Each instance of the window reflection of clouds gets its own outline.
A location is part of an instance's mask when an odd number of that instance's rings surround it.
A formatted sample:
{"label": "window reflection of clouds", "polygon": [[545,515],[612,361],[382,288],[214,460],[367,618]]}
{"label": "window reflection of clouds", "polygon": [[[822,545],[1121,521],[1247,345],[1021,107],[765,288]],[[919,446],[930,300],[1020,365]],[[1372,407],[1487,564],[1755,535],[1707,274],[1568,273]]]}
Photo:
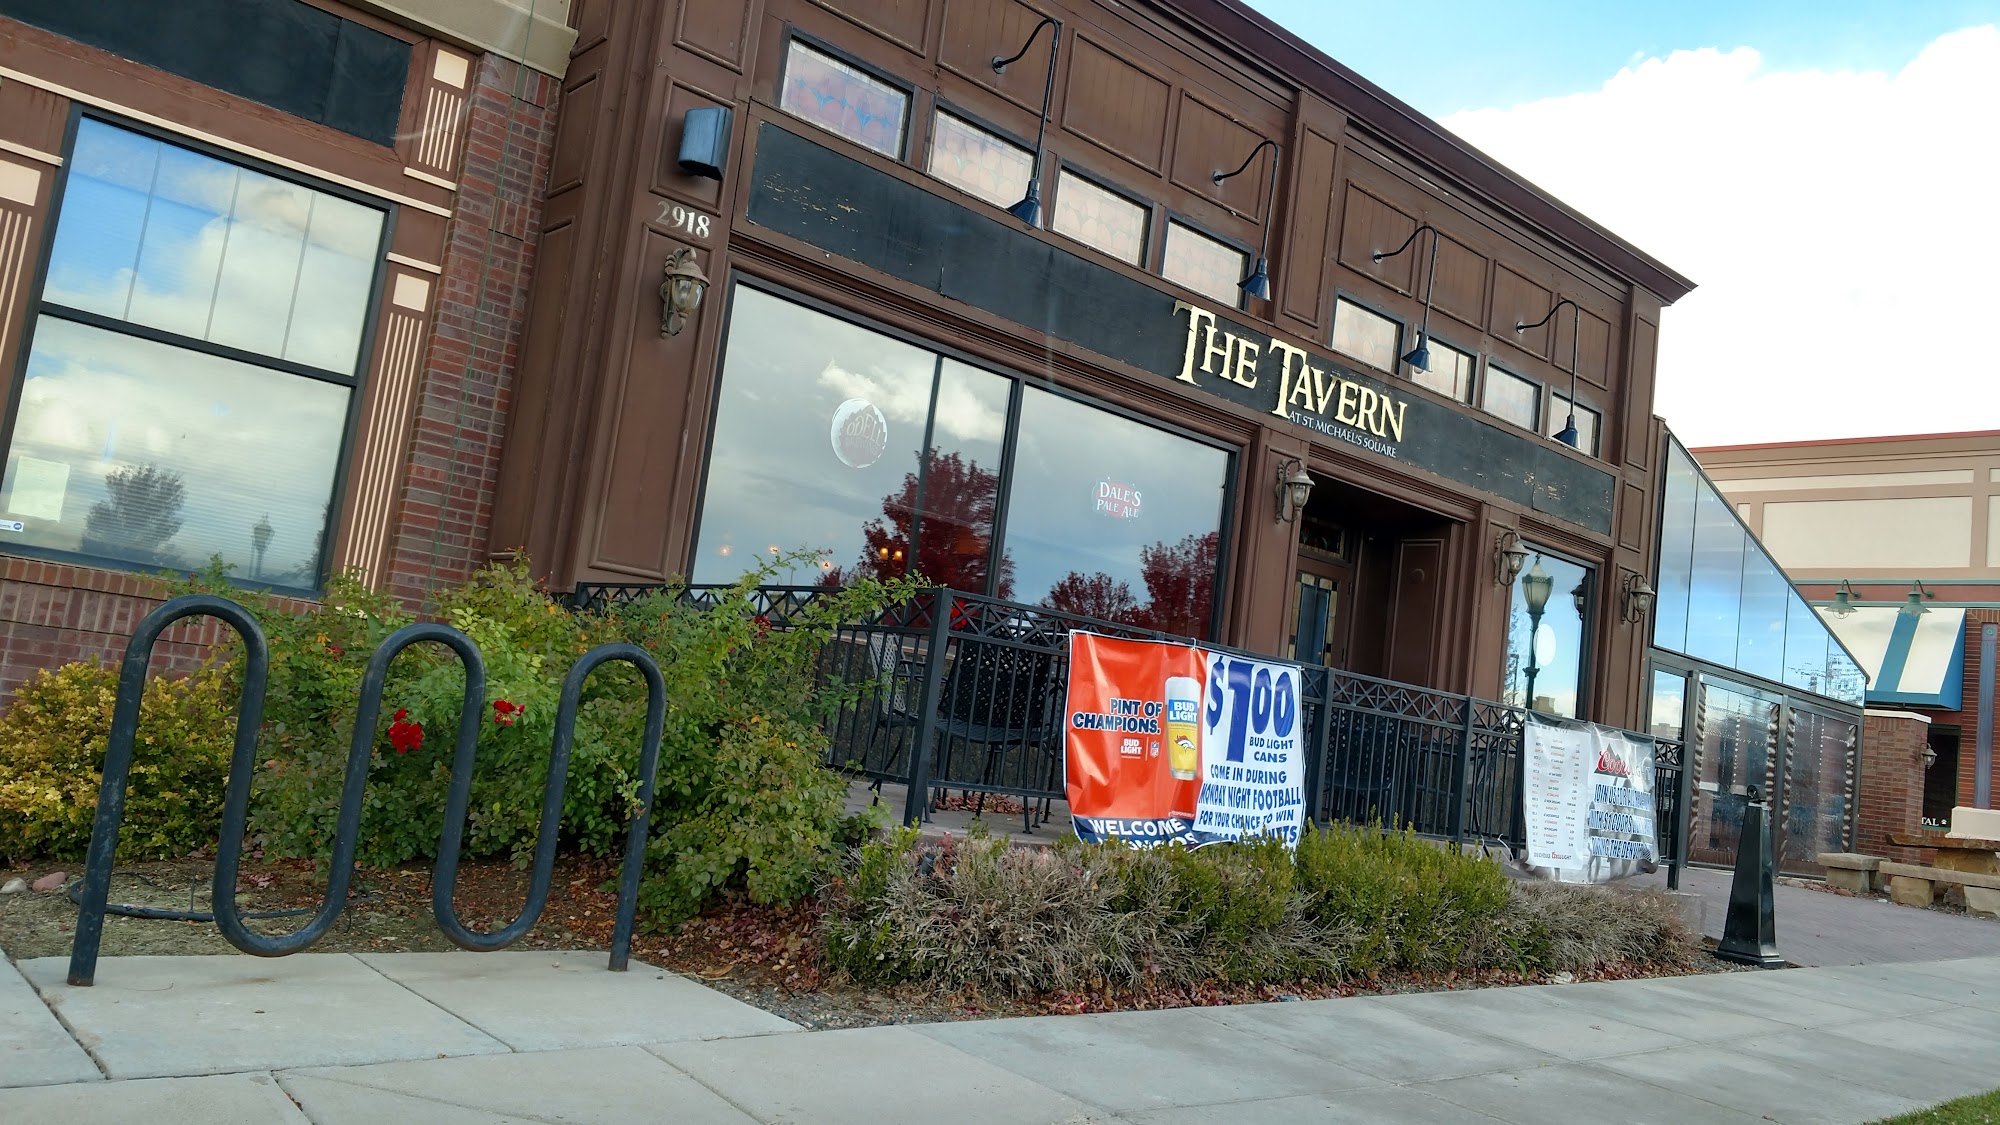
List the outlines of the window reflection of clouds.
{"label": "window reflection of clouds", "polygon": [[45,316],[38,324],[10,452],[4,493],[15,502],[20,457],[69,465],[59,521],[29,519],[14,541],[53,550],[80,550],[92,506],[110,500],[104,481],[112,473],[153,464],[179,478],[185,489],[180,528],[152,558],[126,561],[199,565],[218,553],[244,578],[255,576],[250,528],[266,515],[274,529],[262,565],[262,578],[288,585],[312,585],[351,391],[338,385],[272,374],[259,368]]}
{"label": "window reflection of clouds", "polygon": [[379,211],[87,118],[80,127],[53,248],[45,300],[232,347],[351,375],[357,362],[383,219]]}
{"label": "window reflection of clouds", "polygon": [[[829,551],[831,564],[848,568],[862,555],[864,523],[883,517],[884,501],[898,495],[906,475],[915,471],[937,358],[927,351],[747,287],[735,288],[694,573],[699,583],[734,580],[774,546],[783,552],[803,547]],[[874,463],[855,468],[840,461],[832,442],[832,419],[841,402],[860,397],[882,411],[889,427],[883,452]],[[788,576],[797,581],[817,581],[818,573]]]}
{"label": "window reflection of clouds", "polygon": [[[1100,573],[1126,585],[1141,608],[1149,597],[1142,572],[1141,552],[1156,545],[1175,547],[1187,537],[1219,533],[1229,459],[1225,452],[1043,391],[1029,390],[1024,395],[1006,531],[1006,547],[1015,567],[1018,600],[1038,604],[1069,574],[1087,578]],[[1097,510],[1095,488],[1103,481],[1137,488],[1142,498],[1137,517],[1119,518]]]}
{"label": "window reflection of clouds", "polygon": [[[761,292],[740,286],[735,292],[694,570],[695,582],[733,580],[771,546],[824,548],[840,577],[873,572],[868,560],[884,548],[909,550],[927,577],[977,589],[985,587],[1012,381]],[[1041,602],[1065,576],[1106,574],[1144,605],[1149,595],[1141,554],[1157,547],[1155,571],[1201,569],[1199,602],[1206,604],[1220,528],[1229,454],[1050,393],[1023,388],[1022,416],[997,587],[1016,601]],[[858,396],[874,404],[889,422],[888,446],[878,462],[859,469],[842,464],[829,445],[830,418],[843,401]],[[1104,482],[1136,488],[1142,496],[1137,517],[1118,518],[1096,510],[1096,490]],[[927,417],[935,453],[924,470],[923,514],[912,543],[914,487]],[[1175,570],[1158,559],[1196,536],[1195,565]],[[1190,616],[1184,590],[1176,596],[1177,622]],[[794,574],[791,580],[818,581],[822,574]]]}
{"label": "window reflection of clouds", "polygon": [[[1560,716],[1577,717],[1585,644],[1584,624],[1574,593],[1580,586],[1585,592],[1585,604],[1589,602],[1591,573],[1589,568],[1537,552],[1514,583],[1509,612],[1506,702]],[[1528,612],[1524,583],[1538,563],[1553,582],[1539,624],[1553,634],[1554,652],[1545,664],[1534,651],[1535,623]],[[1528,696],[1528,673],[1532,656],[1534,667],[1533,699]],[[1546,700],[1546,706],[1536,706],[1536,700]]]}

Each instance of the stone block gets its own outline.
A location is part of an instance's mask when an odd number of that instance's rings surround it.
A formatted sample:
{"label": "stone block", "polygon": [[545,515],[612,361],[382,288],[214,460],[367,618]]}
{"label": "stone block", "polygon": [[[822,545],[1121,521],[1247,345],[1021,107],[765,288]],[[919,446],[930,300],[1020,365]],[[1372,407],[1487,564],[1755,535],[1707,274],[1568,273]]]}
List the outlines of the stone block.
{"label": "stone block", "polygon": [[2000,919],[2000,890],[1970,886],[1963,887],[1967,911],[1976,916],[1996,919]]}
{"label": "stone block", "polygon": [[1838,868],[1829,866],[1826,872],[1826,882],[1829,887],[1857,893],[1867,893],[1873,890],[1874,877],[1872,872],[1867,870]]}
{"label": "stone block", "polygon": [[1934,891],[1933,881],[1895,874],[1890,880],[1890,894],[1893,901],[1905,906],[1928,907],[1932,903]]}
{"label": "stone block", "polygon": [[1981,809],[1961,806],[1953,808],[1948,835],[1983,839],[2000,839],[2000,809]]}

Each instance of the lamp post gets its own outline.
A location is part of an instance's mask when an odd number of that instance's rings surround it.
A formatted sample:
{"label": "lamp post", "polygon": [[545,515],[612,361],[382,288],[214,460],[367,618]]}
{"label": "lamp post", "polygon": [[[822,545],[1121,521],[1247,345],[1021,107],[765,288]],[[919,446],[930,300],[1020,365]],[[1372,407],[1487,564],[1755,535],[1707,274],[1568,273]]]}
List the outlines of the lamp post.
{"label": "lamp post", "polygon": [[1554,578],[1546,572],[1538,555],[1527,573],[1521,578],[1520,582],[1531,626],[1528,647],[1528,661],[1526,669],[1526,706],[1532,711],[1535,707],[1535,681],[1539,670],[1536,647],[1540,624],[1554,585]]}
{"label": "lamp post", "polygon": [[265,554],[274,533],[274,529],[265,513],[251,529],[253,552],[253,579],[261,580]]}

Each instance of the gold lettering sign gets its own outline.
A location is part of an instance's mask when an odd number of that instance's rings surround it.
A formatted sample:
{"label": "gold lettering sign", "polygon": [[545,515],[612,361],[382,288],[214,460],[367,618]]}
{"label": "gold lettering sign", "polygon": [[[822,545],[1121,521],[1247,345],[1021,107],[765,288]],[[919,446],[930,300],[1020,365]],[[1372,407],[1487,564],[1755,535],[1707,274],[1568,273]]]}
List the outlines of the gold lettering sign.
{"label": "gold lettering sign", "polygon": [[[1270,414],[1390,456],[1396,456],[1395,444],[1404,440],[1408,401],[1314,366],[1309,352],[1272,337],[1260,342],[1222,328],[1215,314],[1182,301],[1175,301],[1174,314],[1187,313],[1187,333],[1178,381],[1201,386],[1204,376],[1250,390],[1258,389],[1268,355],[1275,381],[1265,380],[1260,385],[1272,388]],[[1241,392],[1218,389],[1219,393],[1242,402]]]}

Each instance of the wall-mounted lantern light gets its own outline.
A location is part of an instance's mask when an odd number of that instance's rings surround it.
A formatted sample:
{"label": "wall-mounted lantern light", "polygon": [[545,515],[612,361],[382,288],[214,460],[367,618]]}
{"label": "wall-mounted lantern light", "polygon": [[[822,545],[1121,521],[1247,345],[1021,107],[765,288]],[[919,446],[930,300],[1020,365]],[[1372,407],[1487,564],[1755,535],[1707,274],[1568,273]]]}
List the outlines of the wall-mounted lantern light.
{"label": "wall-mounted lantern light", "polygon": [[1526,563],[1528,552],[1517,533],[1511,530],[1504,530],[1498,537],[1495,556],[1497,585],[1510,588],[1520,574]]}
{"label": "wall-mounted lantern light", "polygon": [[1291,523],[1306,506],[1314,484],[1313,479],[1301,460],[1292,459],[1284,462],[1278,467],[1276,488],[1277,506],[1277,518],[1279,522]]}
{"label": "wall-mounted lantern light", "polygon": [[1434,284],[1438,234],[1430,224],[1425,223],[1414,230],[1401,246],[1392,251],[1372,253],[1371,260],[1377,263],[1400,254],[1411,247],[1419,235],[1427,231],[1431,234],[1430,254],[1425,287],[1424,314],[1416,346],[1402,357],[1402,361],[1417,369],[1428,371],[1430,366],[1430,356],[1428,348],[1428,321],[1431,309]]}
{"label": "wall-mounted lantern light", "polygon": [[1857,596],[1852,589],[1848,580],[1843,579],[1840,583],[1829,611],[1833,616],[1845,618],[1851,615],[1855,610],[1854,600]]}
{"label": "wall-mounted lantern light", "polygon": [[1631,573],[1625,579],[1622,594],[1622,606],[1624,618],[1629,623],[1640,623],[1654,604],[1656,593],[1642,574]]}
{"label": "wall-mounted lantern light", "polygon": [[1911,590],[1907,596],[1906,604],[1898,611],[1902,614],[1916,616],[1930,612],[1924,601],[1935,600],[1937,594],[1927,589],[1919,579],[1914,582]]}
{"label": "wall-mounted lantern light", "polygon": [[663,306],[661,333],[662,338],[677,335],[700,305],[710,282],[699,266],[693,249],[681,246],[669,255],[664,266],[664,279],[659,290]]}
{"label": "wall-mounted lantern light", "polygon": [[995,74],[1003,74],[1006,66],[1018,60],[1026,54],[1045,25],[1052,28],[1052,41],[1030,178],[1024,198],[1006,209],[1031,228],[1037,225],[1040,208],[1040,184],[1046,124],[1048,118],[1061,31],[1061,23],[1052,17],[1044,17],[1036,25],[1019,51],[1008,57],[994,56],[991,61]]}
{"label": "wall-mounted lantern light", "polygon": [[692,176],[722,180],[726,166],[733,119],[732,108],[708,106],[690,109],[684,116],[681,141],[677,156],[677,164],[683,172]]}
{"label": "wall-mounted lantern light", "polygon": [[1535,322],[1517,322],[1515,329],[1517,335],[1529,329],[1539,327],[1546,323],[1566,304],[1572,309],[1572,350],[1570,367],[1571,377],[1568,418],[1564,429],[1555,435],[1555,439],[1577,449],[1579,445],[1579,435],[1576,425],[1576,387],[1580,310],[1576,303],[1568,298],[1560,298],[1541,319]]}
{"label": "wall-mounted lantern light", "polygon": [[1275,208],[1275,186],[1278,164],[1282,154],[1281,146],[1269,139],[1263,139],[1252,151],[1238,168],[1229,172],[1217,170],[1212,173],[1212,182],[1217,185],[1245,171],[1265,147],[1270,147],[1273,151],[1267,196],[1265,202],[1263,227],[1258,254],[1250,273],[1239,282],[1239,287],[1249,296],[1268,301],[1270,297],[1267,255],[1271,219]]}

